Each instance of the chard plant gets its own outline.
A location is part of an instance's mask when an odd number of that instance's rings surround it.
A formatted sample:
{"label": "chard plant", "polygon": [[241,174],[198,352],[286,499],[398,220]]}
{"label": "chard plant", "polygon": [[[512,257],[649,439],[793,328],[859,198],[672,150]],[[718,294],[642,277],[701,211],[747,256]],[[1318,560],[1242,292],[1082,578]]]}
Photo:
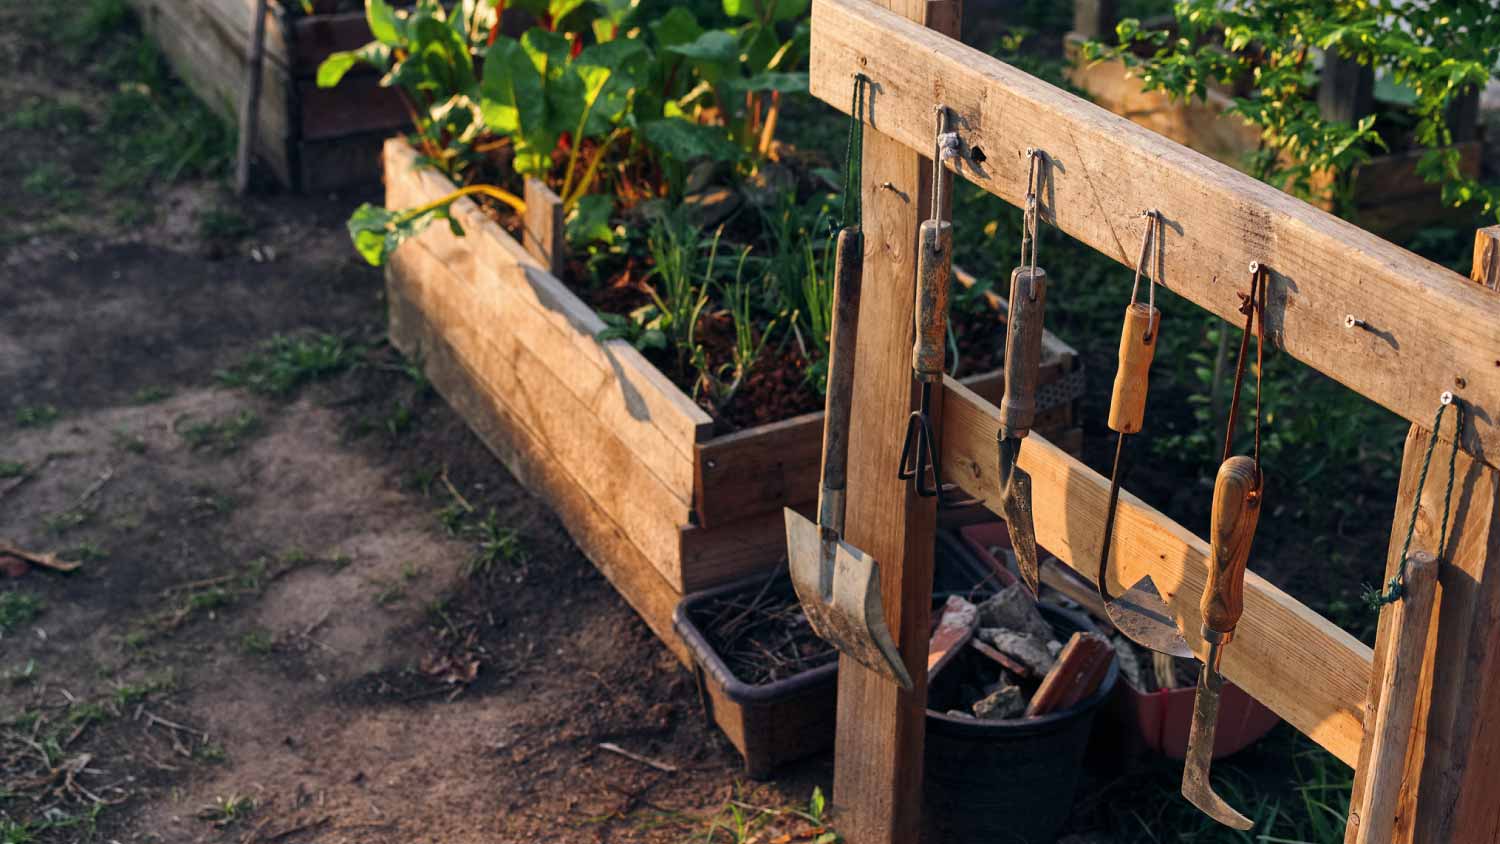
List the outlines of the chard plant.
{"label": "chard plant", "polygon": [[[1256,176],[1284,184],[1299,195],[1333,199],[1336,209],[1349,211],[1348,177],[1354,166],[1387,147],[1394,136],[1373,114],[1351,123],[1322,118],[1313,97],[1318,55],[1332,53],[1382,72],[1411,92],[1415,144],[1426,150],[1418,169],[1426,180],[1442,183],[1443,199],[1452,205],[1474,202],[1488,215],[1500,211],[1500,191],[1462,172],[1447,114],[1455,100],[1486,84],[1500,60],[1500,6],[1468,0],[1183,0],[1174,5],[1177,33],[1143,27],[1137,18],[1120,21],[1114,46],[1091,41],[1083,47],[1088,60],[1121,59],[1148,88],[1180,99],[1205,98],[1211,86],[1249,86],[1228,111],[1261,129],[1261,148],[1250,163]],[[1333,185],[1319,186],[1328,171],[1336,175]]]}

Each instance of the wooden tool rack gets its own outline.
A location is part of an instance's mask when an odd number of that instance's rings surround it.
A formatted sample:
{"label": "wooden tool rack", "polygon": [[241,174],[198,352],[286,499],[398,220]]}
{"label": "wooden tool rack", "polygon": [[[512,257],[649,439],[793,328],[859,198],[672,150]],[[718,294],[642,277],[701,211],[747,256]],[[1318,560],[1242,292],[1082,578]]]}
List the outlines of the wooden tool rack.
{"label": "wooden tool rack", "polygon": [[[1451,391],[1467,410],[1444,556],[1395,829],[1374,839],[1401,842],[1500,841],[1500,612],[1500,295],[1495,292],[1497,228],[1479,232],[1473,282],[954,40],[962,18],[960,0],[815,0],[812,15],[811,90],[816,97],[847,112],[855,73],[869,78],[862,180],[866,266],[856,373],[845,538],[880,561],[885,612],[917,687],[907,694],[846,657],[841,661],[834,797],[846,839],[857,844],[912,843],[919,838],[927,640],[935,502],[913,496],[896,474],[902,432],[916,397],[910,367],[916,233],[929,204],[936,104],[946,106],[966,144],[984,160],[949,163],[954,172],[1018,207],[1024,202],[1029,147],[1049,156],[1040,210],[1046,223],[1133,268],[1147,207],[1160,210],[1166,235],[1162,285],[1234,323],[1253,260],[1271,270],[1266,341],[1414,423],[1407,438],[1388,568],[1393,570],[1418,489],[1418,472],[1430,437],[1452,438],[1451,412],[1439,432],[1429,430],[1441,394]],[[1356,771],[1354,804],[1365,788],[1376,688],[1391,631],[1384,618],[1373,650],[1252,572],[1246,579],[1244,618],[1223,666],[1226,676]],[[1200,655],[1198,600],[1206,579],[1208,543],[1128,493],[1122,494],[1115,529],[1114,592],[1150,573]],[[1034,433],[1019,461],[1032,478],[1037,542],[1092,579],[1107,502],[1108,480]],[[997,409],[949,378],[937,400],[941,459],[946,478],[995,509]],[[1428,480],[1412,547],[1436,550],[1444,483]],[[1345,327],[1351,314],[1369,330]]]}

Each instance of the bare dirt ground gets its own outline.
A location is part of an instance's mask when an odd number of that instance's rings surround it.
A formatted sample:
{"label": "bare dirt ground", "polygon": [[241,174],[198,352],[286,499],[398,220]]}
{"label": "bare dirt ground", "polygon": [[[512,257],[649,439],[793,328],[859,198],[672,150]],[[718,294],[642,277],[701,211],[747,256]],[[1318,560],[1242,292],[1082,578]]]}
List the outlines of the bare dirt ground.
{"label": "bare dirt ground", "polygon": [[[115,87],[93,67],[60,72],[27,4],[2,0],[4,101],[45,111],[41,120],[0,119],[3,236],[0,240],[0,540],[81,563],[77,573],[0,577],[0,841],[562,842],[703,840],[732,798],[766,808],[801,805],[830,772],[820,759],[769,787],[742,783],[734,750],[702,718],[693,681],[573,545],[550,512],[512,479],[383,338],[382,279],[351,252],[341,223],[358,197],[269,197],[238,204],[215,179],[115,188],[98,154]],[[671,774],[599,749],[607,741],[676,768]],[[77,131],[59,130],[54,103],[76,107]],[[52,191],[34,175],[41,167],[64,185]]]}

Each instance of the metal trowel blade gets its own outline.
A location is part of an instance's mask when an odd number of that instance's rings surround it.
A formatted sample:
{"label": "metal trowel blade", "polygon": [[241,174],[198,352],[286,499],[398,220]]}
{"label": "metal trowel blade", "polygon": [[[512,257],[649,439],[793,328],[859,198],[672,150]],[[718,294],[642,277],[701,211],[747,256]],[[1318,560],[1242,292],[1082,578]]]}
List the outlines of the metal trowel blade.
{"label": "metal trowel blade", "polygon": [[1109,619],[1121,633],[1136,643],[1150,650],[1186,659],[1194,656],[1164,601],[1150,576],[1146,576],[1128,590],[1107,603],[1106,608]]}

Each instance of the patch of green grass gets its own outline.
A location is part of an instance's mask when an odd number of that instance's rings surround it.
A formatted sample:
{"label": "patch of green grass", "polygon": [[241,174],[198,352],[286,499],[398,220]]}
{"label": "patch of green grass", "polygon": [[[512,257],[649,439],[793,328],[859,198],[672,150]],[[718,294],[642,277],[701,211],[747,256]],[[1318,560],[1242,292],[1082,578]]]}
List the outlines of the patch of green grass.
{"label": "patch of green grass", "polygon": [[219,382],[226,386],[244,388],[259,394],[285,398],[306,384],[332,377],[356,366],[365,353],[364,348],[331,334],[295,337],[277,335],[262,345],[258,352],[230,369],[215,373]]}
{"label": "patch of green grass", "polygon": [[231,795],[227,797],[219,797],[211,804],[199,812],[198,817],[203,820],[212,822],[215,827],[223,828],[232,825],[245,819],[254,811],[255,803],[253,799],[247,796],[237,795]]}
{"label": "patch of green grass", "polygon": [[23,406],[16,411],[15,420],[17,425],[24,428],[37,428],[49,426],[60,418],[60,412],[56,407],[50,404]]}
{"label": "patch of green grass", "polygon": [[527,559],[527,553],[523,545],[518,530],[500,525],[496,512],[492,509],[483,518],[467,526],[466,532],[476,537],[477,548],[474,555],[465,565],[465,575],[472,577],[482,577],[490,573],[502,562],[510,566],[522,565]]}
{"label": "patch of green grass", "polygon": [[270,654],[274,648],[274,639],[268,631],[258,629],[246,632],[240,639],[241,650],[248,654],[259,656]]}
{"label": "patch of green grass", "polygon": [[35,620],[44,610],[44,603],[35,596],[19,591],[8,591],[0,594],[0,633],[8,633]]}
{"label": "patch of green grass", "polygon": [[253,233],[255,226],[241,211],[233,208],[211,208],[198,215],[198,234],[203,239],[238,241]]}
{"label": "patch of green grass", "polygon": [[190,613],[209,612],[226,607],[233,603],[234,597],[228,590],[217,587],[194,593],[188,597],[185,607]]}
{"label": "patch of green grass", "polygon": [[25,474],[27,470],[27,464],[19,461],[0,460],[0,479],[9,479],[19,477]]}
{"label": "patch of green grass", "polygon": [[42,131],[52,134],[61,134],[67,132],[78,132],[87,128],[90,122],[89,114],[80,105],[44,98],[34,98],[11,114],[5,122],[9,127],[25,131]]}
{"label": "patch of green grass", "polygon": [[74,509],[51,515],[44,520],[44,527],[49,534],[61,535],[88,522],[92,515],[89,511],[81,509]]}
{"label": "patch of green grass", "polygon": [[244,410],[232,415],[215,420],[191,423],[177,429],[179,434],[193,450],[208,449],[220,454],[226,454],[238,450],[245,441],[262,430],[262,420],[254,411]]}
{"label": "patch of green grass", "polygon": [[160,402],[172,396],[175,392],[172,388],[164,386],[149,386],[138,389],[132,396],[132,403],[139,405],[147,405]]}
{"label": "patch of green grass", "polygon": [[403,480],[403,487],[409,490],[419,491],[423,496],[430,496],[433,485],[443,471],[439,466],[430,466],[411,470]]}
{"label": "patch of green grass", "polygon": [[213,764],[225,762],[228,758],[227,753],[221,745],[215,744],[206,744],[194,750],[194,757],[201,761]]}
{"label": "patch of green grass", "polygon": [[396,401],[383,422],[383,426],[388,434],[393,437],[398,437],[408,432],[414,425],[415,415],[410,405],[403,401]]}

